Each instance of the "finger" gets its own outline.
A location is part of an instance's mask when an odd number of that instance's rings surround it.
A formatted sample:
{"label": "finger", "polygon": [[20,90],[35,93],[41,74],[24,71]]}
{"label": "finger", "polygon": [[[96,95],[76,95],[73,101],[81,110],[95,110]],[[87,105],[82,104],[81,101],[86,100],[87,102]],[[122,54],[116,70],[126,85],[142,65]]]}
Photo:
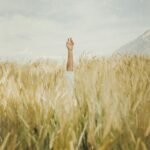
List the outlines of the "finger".
{"label": "finger", "polygon": [[71,39],[72,44],[73,42],[72,37]]}
{"label": "finger", "polygon": [[74,42],[71,37],[71,43],[74,44]]}
{"label": "finger", "polygon": [[71,38],[69,38],[69,42],[71,42]]}

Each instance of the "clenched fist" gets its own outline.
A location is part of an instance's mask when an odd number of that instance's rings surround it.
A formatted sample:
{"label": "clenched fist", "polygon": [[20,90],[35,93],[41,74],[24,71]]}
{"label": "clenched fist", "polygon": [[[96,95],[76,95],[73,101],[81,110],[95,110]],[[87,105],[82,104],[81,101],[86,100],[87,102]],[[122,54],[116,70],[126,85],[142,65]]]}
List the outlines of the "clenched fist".
{"label": "clenched fist", "polygon": [[73,49],[74,43],[72,39],[73,38],[68,38],[67,43],[66,41],[66,46],[69,51],[72,51]]}

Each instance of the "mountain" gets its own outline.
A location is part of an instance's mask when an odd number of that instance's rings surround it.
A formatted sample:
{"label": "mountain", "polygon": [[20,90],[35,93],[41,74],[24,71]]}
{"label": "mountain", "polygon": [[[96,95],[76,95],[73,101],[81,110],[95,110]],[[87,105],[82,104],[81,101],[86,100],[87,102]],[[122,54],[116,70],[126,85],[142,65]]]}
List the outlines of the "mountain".
{"label": "mountain", "polygon": [[115,53],[119,54],[132,54],[130,55],[139,54],[150,55],[150,30],[147,30],[146,32],[131,42],[123,46],[118,50],[114,53],[117,54]]}

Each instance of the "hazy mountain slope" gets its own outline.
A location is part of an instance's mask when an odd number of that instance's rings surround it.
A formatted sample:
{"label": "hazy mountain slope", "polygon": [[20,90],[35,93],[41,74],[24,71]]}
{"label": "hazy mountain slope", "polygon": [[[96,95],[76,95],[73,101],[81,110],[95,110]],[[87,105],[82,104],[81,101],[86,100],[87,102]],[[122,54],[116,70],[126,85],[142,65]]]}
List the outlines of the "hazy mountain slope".
{"label": "hazy mountain slope", "polygon": [[143,54],[150,55],[150,30],[147,30],[146,32],[133,41],[123,46],[118,50],[114,53],[125,54]]}

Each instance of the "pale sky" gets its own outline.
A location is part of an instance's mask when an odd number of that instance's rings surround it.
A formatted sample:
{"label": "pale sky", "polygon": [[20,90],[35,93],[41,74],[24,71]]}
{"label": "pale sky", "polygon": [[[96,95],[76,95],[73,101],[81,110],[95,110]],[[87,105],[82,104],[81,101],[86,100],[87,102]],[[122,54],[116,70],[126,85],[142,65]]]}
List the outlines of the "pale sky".
{"label": "pale sky", "polygon": [[17,56],[49,56],[53,57],[58,56],[65,56],[66,50],[65,43],[68,37],[72,37],[75,43],[74,54],[79,55],[83,53],[83,52],[87,52],[100,55],[108,55],[112,53],[123,45],[134,39],[141,34],[150,28],[150,0],[0,0],[0,57],[16,55]]}

